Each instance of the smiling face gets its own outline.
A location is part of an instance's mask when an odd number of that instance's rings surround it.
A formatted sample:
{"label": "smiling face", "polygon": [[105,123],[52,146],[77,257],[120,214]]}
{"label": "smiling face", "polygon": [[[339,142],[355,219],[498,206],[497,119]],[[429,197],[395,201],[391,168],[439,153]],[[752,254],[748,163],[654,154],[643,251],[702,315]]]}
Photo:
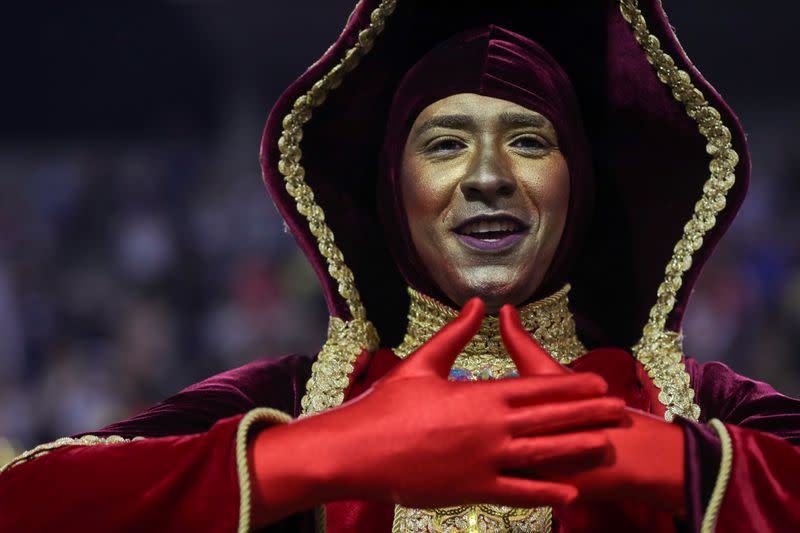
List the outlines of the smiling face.
{"label": "smiling face", "polygon": [[569,198],[569,173],[566,161],[558,148],[558,140],[553,124],[540,114],[508,101],[464,92],[445,98],[426,107],[415,120],[405,145],[401,165],[401,186],[412,242],[429,273],[445,295],[460,306],[473,296],[482,297],[489,313],[494,313],[505,303],[520,305],[531,297],[543,279],[558,246],[565,224]]}

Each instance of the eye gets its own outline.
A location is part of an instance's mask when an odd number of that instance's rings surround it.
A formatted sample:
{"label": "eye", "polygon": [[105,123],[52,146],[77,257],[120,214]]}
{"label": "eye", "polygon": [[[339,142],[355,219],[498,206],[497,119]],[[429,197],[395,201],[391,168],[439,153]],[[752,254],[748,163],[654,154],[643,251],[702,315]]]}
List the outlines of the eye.
{"label": "eye", "polygon": [[551,148],[550,144],[539,137],[531,135],[526,135],[517,137],[511,141],[510,146],[524,152],[541,154],[546,152]]}
{"label": "eye", "polygon": [[430,143],[426,149],[427,152],[437,155],[447,155],[454,154],[466,147],[466,143],[454,138],[442,138]]}

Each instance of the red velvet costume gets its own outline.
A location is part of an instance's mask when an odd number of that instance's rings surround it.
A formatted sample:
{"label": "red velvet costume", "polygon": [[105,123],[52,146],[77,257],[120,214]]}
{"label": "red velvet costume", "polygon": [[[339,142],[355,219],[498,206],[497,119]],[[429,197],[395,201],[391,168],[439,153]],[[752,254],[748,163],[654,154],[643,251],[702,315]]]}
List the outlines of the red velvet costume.
{"label": "red velvet costume", "polygon": [[[374,200],[380,144],[397,82],[413,63],[437,43],[465,29],[492,23],[534,38],[556,57],[575,85],[592,150],[596,186],[594,221],[567,278],[573,286],[569,301],[580,339],[590,350],[569,365],[578,372],[596,372],[609,382],[609,394],[622,398],[630,407],[673,420],[683,429],[685,448],[685,517],[681,518],[623,499],[580,503],[553,511],[553,531],[700,531],[703,526],[721,531],[790,531],[800,529],[800,450],[800,403],[717,363],[699,364],[690,358],[676,359],[679,325],[695,278],[742,202],[750,172],[744,135],[733,113],[685,57],[657,1],[596,2],[590,7],[548,7],[529,2],[508,6],[461,7],[457,16],[450,2],[364,1],[358,5],[339,40],[279,99],[269,118],[262,147],[265,179],[273,199],[320,277],[332,316],[330,338],[315,362],[300,355],[260,360],[196,384],[138,416],[84,436],[44,445],[18,458],[0,472],[0,531],[146,531],[248,531],[252,484],[246,458],[247,437],[259,426],[319,412],[359,395],[401,361],[395,352],[405,328],[406,295],[403,278],[385,245]],[[394,505],[368,501],[327,503],[327,531],[391,531]],[[320,514],[308,509],[267,527],[267,531],[313,531]]]}

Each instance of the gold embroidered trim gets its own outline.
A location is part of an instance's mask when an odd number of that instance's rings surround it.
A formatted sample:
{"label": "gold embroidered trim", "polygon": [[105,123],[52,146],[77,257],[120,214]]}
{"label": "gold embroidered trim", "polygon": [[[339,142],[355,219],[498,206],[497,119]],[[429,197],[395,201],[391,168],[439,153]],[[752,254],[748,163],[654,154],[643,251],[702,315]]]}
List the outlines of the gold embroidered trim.
{"label": "gold embroidered trim", "polygon": [[364,350],[375,350],[378,345],[378,336],[374,326],[367,320],[358,320],[344,321],[335,317],[331,317],[326,341],[312,366],[312,372],[306,386],[306,393],[301,401],[302,417],[314,414],[339,405],[343,402],[345,389],[349,383],[349,375],[353,371],[356,358]]}
{"label": "gold embroidered trim", "polygon": [[[303,125],[311,118],[312,110],[322,104],[330,91],[339,86],[347,73],[353,70],[372,47],[375,39],[384,29],[385,21],[395,9],[396,0],[382,0],[370,15],[370,24],[358,34],[357,42],[345,52],[339,62],[304,94],[296,99],[291,110],[282,121],[283,130],[277,144],[281,155],[277,168],[284,177],[287,192],[296,202],[298,212],[307,218],[311,232],[317,240],[319,250],[327,262],[329,273],[338,285],[337,290],[347,303],[353,320],[346,322],[336,317],[330,319],[328,338],[312,368],[312,374],[306,386],[306,393],[301,401],[303,417],[341,404],[356,357],[364,350],[375,351],[379,343],[377,331],[366,318],[366,312],[355,284],[353,273],[345,263],[343,254],[335,243],[333,232],[325,222],[323,209],[315,202],[313,191],[305,180],[305,170],[301,164],[302,152],[299,145],[303,135]],[[316,525],[317,529],[325,527],[325,512],[322,506],[317,510]]]}
{"label": "gold embroidered trim", "polygon": [[732,468],[733,449],[730,435],[724,424],[719,419],[713,419],[708,423],[719,435],[721,443],[721,460],[720,467],[710,500],[703,518],[701,528],[701,533],[713,533],[716,527],[721,505],[729,482]]}
{"label": "gold embroidered trim", "polygon": [[325,222],[324,211],[315,201],[313,189],[305,182],[305,170],[301,164],[302,152],[299,145],[303,135],[303,125],[311,119],[313,109],[321,105],[329,93],[340,85],[346,73],[352,71],[372,47],[375,39],[383,30],[387,19],[395,9],[396,0],[384,0],[371,12],[369,25],[359,32],[357,41],[343,56],[337,64],[305,93],[296,99],[291,110],[282,121],[283,130],[277,144],[281,155],[277,168],[284,177],[287,192],[295,199],[298,212],[308,220],[310,231],[317,240],[319,251],[327,261],[329,274],[338,284],[338,292],[346,301],[353,319],[366,321],[366,314],[354,281],[354,275],[345,262],[342,252],[335,243],[333,232]]}
{"label": "gold embroidered trim", "polygon": [[[523,508],[481,504],[435,509],[417,509],[396,505],[392,533],[463,532],[515,532],[550,533],[552,526],[552,511],[551,507]],[[521,308],[520,313],[523,326],[553,358],[567,365],[588,351],[577,337],[574,320],[568,306],[568,293],[571,287],[567,285],[555,294]],[[451,372],[451,379],[466,380],[501,379],[514,374],[517,369],[502,343],[497,316],[485,316],[477,334],[458,357]],[[407,332],[401,345],[394,350],[399,357],[405,358],[456,317],[459,312],[409,287],[410,302]]]}
{"label": "gold embroidered trim", "polygon": [[[732,148],[730,131],[722,122],[719,113],[693,84],[687,72],[675,66],[674,60],[661,49],[658,39],[650,33],[636,0],[620,0],[620,10],[661,81],[670,88],[675,98],[684,105],[688,115],[697,122],[700,132],[708,140],[707,151],[712,157],[710,165],[711,176],[704,186],[702,196],[667,266],[665,279],[657,291],[657,299],[641,339],[633,348],[634,355],[642,362],[654,383],[661,391],[660,399],[667,407],[665,418],[670,421],[676,414],[696,420],[699,414],[685,369],[678,360],[682,355],[679,335],[665,330],[667,318],[674,306],[675,297],[683,282],[683,275],[691,266],[692,254],[701,247],[705,233],[716,224],[716,214],[725,207],[725,195],[735,181],[733,170],[738,161],[738,155]],[[354,283],[354,277],[334,240],[333,233],[324,220],[324,213],[314,199],[313,191],[305,181],[305,172],[300,162],[302,155],[299,145],[303,126],[311,118],[312,110],[323,103],[329,92],[340,85],[345,74],[353,70],[370,49],[396,6],[396,0],[383,0],[371,14],[369,25],[359,33],[357,41],[333,68],[296,100],[292,110],[283,120],[283,131],[278,143],[281,156],[278,167],[285,179],[287,191],[297,202],[298,211],[307,218],[311,232],[317,239],[321,254],[326,258],[330,274],[338,282],[338,291],[347,302],[354,319],[366,321],[366,313]],[[316,403],[328,405],[337,395],[328,391],[315,391],[310,388],[308,394],[327,398]],[[364,331],[372,329],[371,338],[378,338],[373,327],[360,326],[355,328]],[[367,339],[361,337],[358,348],[375,348],[367,345]],[[357,349],[352,346],[345,350],[355,358]],[[335,349],[341,352],[342,346],[340,342]]]}
{"label": "gold embroidered trim", "polygon": [[[552,295],[520,308],[522,324],[552,357],[563,364],[568,364],[584,354],[587,350],[577,337],[575,323],[568,307],[568,293],[571,287],[567,285]],[[454,376],[460,379],[494,379],[506,376],[517,370],[504,346],[500,334],[498,316],[485,316],[477,334],[458,357],[454,365]],[[458,312],[421,293],[409,288],[410,302],[407,331],[402,343],[394,351],[399,357],[404,358],[414,351],[448,323],[458,316]]]}
{"label": "gold embroidered trim", "polygon": [[500,506],[484,505],[464,506],[429,510],[405,508],[397,505],[395,509],[395,516],[391,533],[456,533],[461,532],[476,533],[480,532],[505,533],[549,533],[552,529],[552,508],[548,507],[529,509],[520,509]]}
{"label": "gold embroidered trim", "polygon": [[0,468],[0,474],[13,467],[46,454],[53,450],[69,446],[85,446],[113,444],[141,440],[145,437],[136,437],[129,439],[118,436],[100,437],[92,435],[86,435],[78,438],[64,437],[48,443],[41,444],[30,450],[25,451]]}
{"label": "gold embroidered trim", "polygon": [[661,49],[659,39],[648,31],[646,21],[639,8],[637,0],[620,0],[620,10],[625,20],[630,24],[636,40],[645,52],[660,81],[670,88],[674,98],[683,105],[687,113],[697,124],[700,132],[707,140],[706,151],[712,157],[709,166],[710,176],[703,186],[702,195],[689,222],[685,225],[683,235],[674,248],[672,257],[667,265],[664,280],[657,290],[657,300],[652,309],[642,337],[633,349],[634,354],[643,364],[654,383],[661,391],[659,399],[667,408],[665,417],[669,422],[676,414],[696,421],[700,413],[699,406],[694,403],[694,392],[689,383],[689,377],[681,360],[680,334],[666,330],[666,322],[675,305],[677,292],[681,288],[684,275],[692,265],[692,255],[702,247],[704,235],[716,225],[716,215],[726,206],[726,194],[735,182],[734,169],[739,160],[738,154],[732,147],[730,130],[723,124],[720,113],[706,101],[705,95],[693,84],[689,74],[676,66],[672,57]]}
{"label": "gold embroidered trim", "polygon": [[236,435],[236,457],[237,471],[240,493],[240,499],[238,533],[249,533],[251,529],[252,485],[247,455],[247,448],[249,432],[256,422],[272,422],[277,424],[286,423],[292,420],[291,416],[281,411],[270,408],[257,408],[248,412],[239,422]]}
{"label": "gold embroidered trim", "polygon": [[[666,278],[657,290],[657,299],[641,339],[633,348],[634,355],[641,361],[654,383],[662,391],[658,398],[667,408],[665,417],[669,422],[676,414],[695,420],[700,416],[682,359],[680,334],[666,330],[666,321],[674,306],[676,295],[683,282],[683,275],[691,266],[692,254],[702,246],[704,234],[716,224],[716,216],[725,206],[725,195],[735,181],[734,168],[738,162],[738,154],[732,148],[730,131],[722,122],[719,112],[707,102],[701,91],[694,86],[688,73],[676,67],[673,59],[661,49],[658,39],[650,33],[636,0],[620,0],[620,10],[661,81],[670,88],[675,99],[683,104],[688,115],[697,122],[700,132],[708,141],[706,149],[711,158],[710,167],[711,176],[704,185],[703,192],[666,268]],[[348,304],[353,321],[345,322],[337,318],[330,319],[329,336],[312,371],[303,405],[303,415],[310,414],[340,404],[354,360],[363,349],[374,350],[378,344],[377,332],[366,319],[366,313],[355,285],[353,273],[345,263],[342,252],[335,243],[333,233],[324,220],[324,212],[314,199],[314,193],[305,181],[305,172],[300,162],[302,154],[299,144],[303,134],[303,125],[311,118],[312,110],[322,104],[330,91],[339,86],[346,74],[354,69],[369,50],[396,6],[396,0],[384,0],[371,12],[369,25],[358,34],[357,41],[331,70],[295,101],[293,108],[283,120],[283,131],[278,143],[281,156],[278,167],[285,180],[287,192],[295,199],[298,211],[307,218],[311,233],[316,237],[321,254],[326,258],[329,272],[338,284],[338,291]]]}

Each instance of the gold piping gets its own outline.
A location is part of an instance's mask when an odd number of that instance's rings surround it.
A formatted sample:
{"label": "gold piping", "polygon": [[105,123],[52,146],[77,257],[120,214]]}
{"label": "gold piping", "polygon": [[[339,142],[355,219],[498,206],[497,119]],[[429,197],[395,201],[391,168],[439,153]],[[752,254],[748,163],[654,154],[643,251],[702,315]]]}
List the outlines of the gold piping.
{"label": "gold piping", "polygon": [[[659,39],[650,32],[636,0],[620,0],[620,10],[661,82],[670,88],[675,99],[684,105],[686,112],[698,125],[699,131],[708,140],[706,149],[710,157],[710,177],[703,186],[703,192],[665,270],[666,277],[657,290],[657,297],[641,338],[631,350],[644,366],[653,382],[660,390],[659,401],[666,406],[665,419],[670,422],[676,414],[697,421],[700,412],[684,365],[680,333],[666,330],[666,319],[672,311],[685,273],[691,266],[693,253],[701,248],[704,236],[716,223],[716,215],[726,206],[726,194],[735,182],[734,168],[740,158],[732,148],[730,131],[723,123],[719,112],[707,102],[702,92],[694,86],[688,73],[676,66],[672,57],[661,49]],[[307,220],[339,293],[347,303],[352,319],[347,321],[331,316],[328,339],[313,366],[306,393],[302,401],[303,417],[340,404],[356,357],[364,350],[375,350],[378,345],[378,333],[368,318],[355,284],[353,272],[348,267],[310,187],[305,181],[305,170],[301,164],[302,152],[299,145],[303,134],[303,125],[310,120],[313,109],[321,105],[330,91],[338,87],[347,73],[353,70],[372,47],[375,39],[383,30],[387,19],[395,9],[397,0],[382,0],[371,13],[369,26],[359,32],[356,43],[344,53],[339,62],[304,94],[297,98],[292,109],[283,119],[283,130],[278,142],[280,157],[277,170],[284,176],[287,193],[296,201],[298,210]]]}
{"label": "gold piping", "polygon": [[332,230],[325,222],[324,211],[315,201],[313,189],[305,182],[305,170],[301,164],[302,152],[300,146],[304,124],[310,120],[313,110],[322,104],[329,93],[340,85],[346,73],[351,72],[371,49],[375,39],[384,29],[385,21],[395,9],[396,0],[384,0],[371,12],[369,25],[359,32],[356,44],[345,52],[339,62],[304,94],[295,99],[292,110],[282,120],[283,131],[278,141],[278,148],[281,154],[278,164],[278,170],[284,177],[287,192],[296,202],[297,209],[308,221],[310,231],[317,241],[319,251],[326,260],[329,274],[338,284],[338,292],[346,301],[353,319],[366,321],[366,313],[354,281],[354,275],[346,264],[342,253],[336,244]]}
{"label": "gold piping", "polygon": [[252,483],[247,455],[247,444],[249,431],[256,422],[287,423],[292,420],[291,416],[278,410],[270,408],[257,408],[248,412],[239,422],[236,435],[236,456],[237,472],[240,494],[238,533],[249,533],[251,529],[252,491]]}
{"label": "gold piping", "polygon": [[[550,532],[552,528],[552,507],[522,508],[484,504],[452,507],[427,509],[412,508],[396,505],[392,532],[399,533],[454,531],[521,531],[540,533]],[[522,307],[519,311],[522,324],[552,357],[563,364],[569,364],[588,351],[577,337],[574,320],[568,306],[568,293],[571,287],[567,284],[556,293]],[[501,341],[498,316],[485,316],[479,330],[455,361],[450,379],[465,380],[500,379],[516,374],[516,367]],[[410,303],[407,330],[403,343],[393,350],[401,359],[408,356],[458,315],[457,311],[427,296],[409,288]]]}
{"label": "gold piping", "polygon": [[34,459],[56,449],[69,446],[85,446],[113,444],[141,440],[145,437],[136,437],[129,439],[115,435],[107,437],[100,437],[93,435],[85,435],[78,438],[64,437],[48,443],[41,444],[30,450],[25,451],[1,467],[0,468],[0,474],[11,468],[23,463]]}
{"label": "gold piping", "polygon": [[656,302],[651,310],[641,338],[633,348],[634,355],[641,361],[654,383],[661,390],[658,400],[667,407],[665,419],[670,422],[676,414],[697,421],[700,414],[700,408],[694,401],[694,393],[682,359],[681,334],[666,329],[666,322],[675,305],[677,293],[683,283],[683,276],[691,267],[693,254],[702,247],[704,235],[716,224],[716,215],[726,206],[726,194],[735,182],[734,169],[740,158],[732,148],[730,130],[723,124],[720,113],[706,101],[705,95],[693,84],[689,74],[676,66],[671,56],[662,50],[658,38],[649,32],[646,22],[638,6],[638,0],[620,0],[621,13],[632,29],[636,40],[643,50],[661,82],[670,88],[674,98],[683,105],[689,117],[697,123],[700,132],[707,140],[706,151],[712,157],[709,166],[710,176],[703,186],[703,191],[691,218],[684,227],[683,235],[674,247],[672,256],[666,267],[664,280],[658,288]]}
{"label": "gold piping", "polygon": [[[666,330],[666,320],[674,307],[676,295],[683,282],[683,275],[692,265],[692,254],[701,247],[705,233],[715,225],[717,215],[726,205],[725,195],[736,179],[733,171],[739,156],[732,148],[730,131],[722,122],[719,112],[707,102],[702,92],[694,86],[688,73],[676,67],[673,59],[661,49],[659,40],[649,32],[636,0],[620,0],[620,9],[660,80],[670,88],[675,99],[683,104],[688,115],[697,122],[700,133],[707,139],[707,151],[712,158],[709,166],[711,175],[703,187],[703,193],[667,265],[665,278],[657,291],[657,298],[641,338],[632,350],[660,391],[659,400],[666,406],[665,419],[670,420],[677,414],[696,421],[700,413],[682,359],[681,337],[679,333]],[[300,162],[302,153],[299,145],[303,126],[311,117],[313,109],[322,104],[330,91],[338,87],[346,73],[354,69],[373,44],[396,5],[396,0],[384,0],[371,12],[369,25],[359,32],[357,41],[331,70],[295,101],[293,108],[283,120],[283,131],[278,143],[281,156],[278,167],[285,180],[287,192],[297,201],[297,210],[307,218],[311,233],[316,237],[321,254],[326,258],[331,276],[337,281],[339,294],[346,300],[353,319],[347,322],[332,317],[329,330],[337,335],[338,341],[326,343],[321,352],[327,355],[324,364],[315,364],[303,406],[304,416],[339,404],[348,371],[362,349],[376,349],[378,337],[373,325],[366,318],[366,312],[355,285],[353,273],[346,265],[341,251],[335,243],[333,233],[324,220],[324,212],[315,201],[313,192],[305,181],[305,172]]]}
{"label": "gold piping", "polygon": [[716,529],[717,522],[721,506],[730,478],[732,467],[733,448],[731,438],[727,429],[723,423],[717,419],[713,419],[708,423],[717,433],[721,442],[721,458],[720,467],[711,496],[702,521],[701,529],[701,533],[713,533]]}
{"label": "gold piping", "polygon": [[550,533],[552,529],[552,507],[545,507],[522,509],[480,504],[476,505],[426,510],[422,509],[406,508],[399,505],[395,505],[395,514],[392,527],[392,533],[440,533],[461,531],[469,533],[491,532],[495,533],[516,532],[523,533]]}
{"label": "gold piping", "polygon": [[[366,312],[356,287],[352,271],[345,263],[343,254],[336,244],[332,230],[325,222],[323,209],[315,202],[313,191],[305,180],[305,170],[300,163],[302,154],[299,144],[303,135],[303,125],[311,118],[312,110],[322,104],[330,91],[338,87],[347,73],[353,70],[372,47],[375,38],[383,31],[386,19],[394,12],[397,0],[383,0],[371,13],[368,27],[360,31],[355,45],[346,51],[338,63],[305,93],[296,99],[291,110],[282,121],[283,130],[277,144],[281,155],[277,168],[283,176],[288,194],[295,199],[298,212],[308,220],[310,232],[317,240],[319,251],[326,260],[329,274],[337,283],[337,290],[347,303],[352,319],[347,321],[331,316],[329,324],[328,337],[312,367],[312,373],[306,385],[306,392],[301,400],[302,416],[307,416],[336,406],[342,403],[354,362],[363,350],[375,351],[379,344],[378,332],[366,316]],[[319,506],[314,514],[317,531],[325,531],[326,518],[324,506]],[[352,17],[360,2],[350,16]]]}
{"label": "gold piping", "polygon": [[303,135],[303,125],[310,120],[313,110],[324,102],[329,92],[340,85],[345,74],[353,70],[372,47],[374,40],[384,29],[385,21],[395,9],[396,0],[384,0],[370,13],[370,24],[358,34],[357,42],[345,52],[339,62],[304,94],[296,99],[291,110],[282,121],[283,130],[277,144],[281,155],[277,168],[283,176],[288,194],[295,199],[298,212],[307,219],[310,231],[317,241],[319,251],[326,260],[329,274],[337,283],[337,290],[347,303],[352,319],[347,321],[334,317],[330,318],[328,337],[312,367],[312,373],[306,387],[306,393],[301,401],[303,417],[339,405],[343,400],[343,393],[355,360],[362,351],[377,349],[379,342],[378,334],[372,323],[367,320],[366,312],[355,284],[353,272],[345,263],[343,254],[336,244],[332,230],[326,223],[323,210],[315,201],[313,190],[305,181],[305,170],[301,164],[302,152],[299,145]]}
{"label": "gold piping", "polygon": [[[577,337],[574,319],[568,307],[569,283],[555,293],[542,299],[523,306],[519,310],[523,326],[555,360],[562,364],[570,364],[588,351]],[[486,315],[477,333],[455,361],[454,368],[466,370],[477,377],[482,370],[491,370],[492,375],[485,378],[500,377],[516,369],[501,340],[498,316]],[[408,287],[410,302],[408,313],[408,326],[403,341],[394,351],[398,357],[405,358],[418,348],[448,323],[458,316],[458,311]]]}

